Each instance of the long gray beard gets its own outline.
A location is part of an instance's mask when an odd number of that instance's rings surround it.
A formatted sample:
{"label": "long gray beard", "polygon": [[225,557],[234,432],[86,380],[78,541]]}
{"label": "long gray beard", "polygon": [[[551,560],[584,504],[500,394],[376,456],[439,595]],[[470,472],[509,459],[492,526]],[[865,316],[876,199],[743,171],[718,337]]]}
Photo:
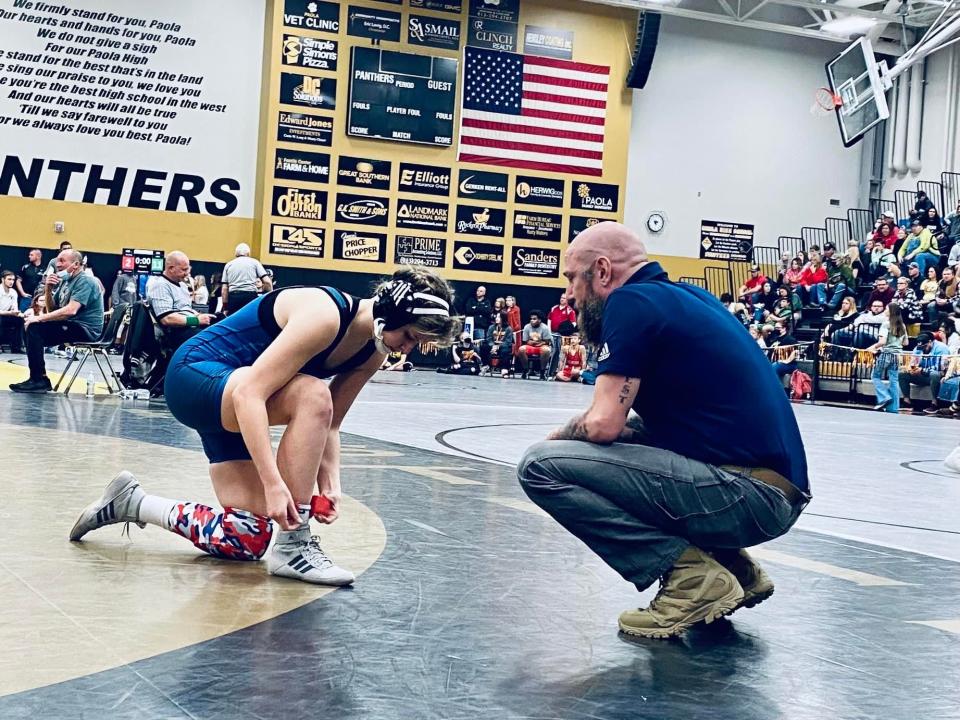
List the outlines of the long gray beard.
{"label": "long gray beard", "polygon": [[591,296],[585,301],[580,309],[579,322],[579,328],[588,343],[598,347],[602,339],[602,321],[605,304],[604,300],[597,296]]}

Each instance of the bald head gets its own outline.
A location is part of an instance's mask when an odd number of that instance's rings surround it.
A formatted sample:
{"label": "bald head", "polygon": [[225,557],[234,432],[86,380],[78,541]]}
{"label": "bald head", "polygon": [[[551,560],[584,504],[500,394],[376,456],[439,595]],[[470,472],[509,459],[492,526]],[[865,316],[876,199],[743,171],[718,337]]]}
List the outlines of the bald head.
{"label": "bald head", "polygon": [[191,270],[190,263],[187,255],[180,251],[174,251],[167,254],[165,260],[165,265],[164,276],[173,281],[179,283],[189,276]]}
{"label": "bald head", "polygon": [[643,265],[648,261],[646,249],[640,237],[626,226],[615,222],[603,222],[590,227],[579,234],[566,251],[566,267],[568,280],[572,280],[571,270],[578,274],[590,270],[598,276],[599,284],[594,286],[596,293],[604,297],[621,285]]}

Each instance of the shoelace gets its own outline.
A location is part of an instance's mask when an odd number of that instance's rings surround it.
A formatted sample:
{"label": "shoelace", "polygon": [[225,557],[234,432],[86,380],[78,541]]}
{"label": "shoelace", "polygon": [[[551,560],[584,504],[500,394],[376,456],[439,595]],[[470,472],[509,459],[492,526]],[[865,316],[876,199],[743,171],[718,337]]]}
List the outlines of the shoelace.
{"label": "shoelace", "polygon": [[145,529],[146,525],[145,523],[136,521],[125,521],[121,533],[121,537],[125,537],[128,539],[132,539],[130,533],[130,525],[133,524],[137,525],[141,529]]}
{"label": "shoelace", "polygon": [[326,554],[320,546],[320,540],[319,536],[312,536],[301,552],[303,558],[316,568],[321,569],[332,567],[334,563]]}

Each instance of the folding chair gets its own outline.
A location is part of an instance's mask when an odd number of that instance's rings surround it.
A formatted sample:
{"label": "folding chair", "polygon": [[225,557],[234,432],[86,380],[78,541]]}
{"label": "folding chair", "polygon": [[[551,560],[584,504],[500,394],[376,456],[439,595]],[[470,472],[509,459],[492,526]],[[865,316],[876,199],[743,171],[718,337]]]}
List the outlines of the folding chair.
{"label": "folding chair", "polygon": [[[87,360],[92,356],[108,389],[111,394],[118,393],[125,389],[116,370],[112,366],[107,350],[114,346],[123,333],[127,322],[129,305],[125,303],[119,303],[111,310],[109,320],[105,325],[100,337],[96,341],[67,343],[67,349],[73,351],[67,365],[54,388],[55,393],[69,373],[72,366],[76,363],[76,367],[63,393],[67,396]],[[111,382],[111,376],[116,385],[116,391]],[[101,358],[106,364],[106,370],[101,362]]]}

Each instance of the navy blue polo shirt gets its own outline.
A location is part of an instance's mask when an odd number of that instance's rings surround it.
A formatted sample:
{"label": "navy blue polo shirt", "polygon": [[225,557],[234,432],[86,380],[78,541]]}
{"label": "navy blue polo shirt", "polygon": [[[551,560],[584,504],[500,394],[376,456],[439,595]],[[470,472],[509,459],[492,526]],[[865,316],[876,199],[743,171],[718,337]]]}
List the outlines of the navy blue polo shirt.
{"label": "navy blue polo shirt", "polygon": [[608,297],[603,314],[603,338],[598,356],[598,372],[640,378],[640,386],[633,408],[641,417],[654,445],[702,462],[768,468],[777,471],[801,490],[808,490],[807,464],[803,444],[792,408],[769,361],[746,330],[718,300],[704,290],[690,285],[672,283],[659,264],[651,261]]}

